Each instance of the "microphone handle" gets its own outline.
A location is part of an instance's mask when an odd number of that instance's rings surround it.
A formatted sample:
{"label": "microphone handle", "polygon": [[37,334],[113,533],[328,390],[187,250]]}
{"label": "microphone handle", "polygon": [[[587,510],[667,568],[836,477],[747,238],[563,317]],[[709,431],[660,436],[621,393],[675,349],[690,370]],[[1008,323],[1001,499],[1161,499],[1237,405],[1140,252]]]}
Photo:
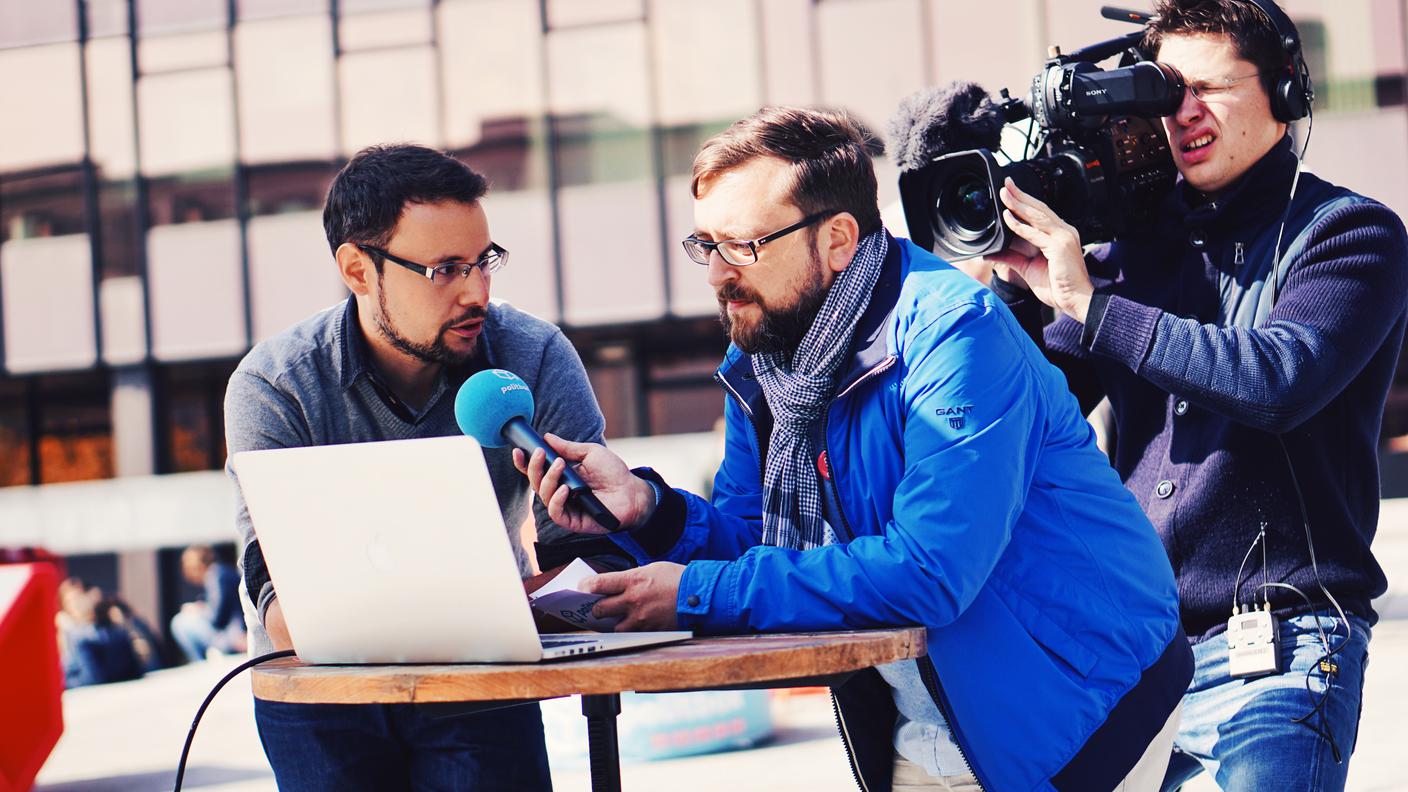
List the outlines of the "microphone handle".
{"label": "microphone handle", "polygon": [[[569,463],[565,468],[562,477],[570,492],[569,501],[603,527],[612,532],[620,529],[619,521],[594,494],[574,468]],[[551,465],[559,457],[535,429],[523,417],[515,417],[505,424],[502,430],[503,437],[512,445],[529,454],[538,449],[545,451],[547,464]]]}

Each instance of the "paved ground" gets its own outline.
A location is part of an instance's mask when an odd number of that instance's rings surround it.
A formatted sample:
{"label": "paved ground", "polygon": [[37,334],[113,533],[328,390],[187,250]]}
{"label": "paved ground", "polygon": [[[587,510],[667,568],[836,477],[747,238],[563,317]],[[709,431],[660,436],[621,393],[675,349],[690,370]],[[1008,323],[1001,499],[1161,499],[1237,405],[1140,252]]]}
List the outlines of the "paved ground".
{"label": "paved ground", "polygon": [[[171,789],[176,761],[194,711],[207,691],[236,661],[206,663],[160,672],[138,681],[71,691],[65,694],[66,732],[38,779],[41,792],[158,792]],[[854,789],[825,695],[773,702],[778,735],[765,747],[686,759],[628,765],[623,768],[623,785],[630,790],[667,789],[676,792],[722,788],[821,791]],[[1386,501],[1381,533],[1374,549],[1397,586],[1379,605],[1384,617],[1374,632],[1359,746],[1350,769],[1349,789],[1358,792],[1408,791],[1408,721],[1403,713],[1408,706],[1408,500]],[[185,788],[205,792],[261,792],[275,788],[255,735],[247,680],[233,681],[210,708],[197,735]],[[554,784],[559,791],[589,790],[589,778],[579,758],[554,754]],[[1204,778],[1188,788],[1189,792],[1207,792],[1216,788]],[[563,700],[547,706],[576,707],[573,701]]]}

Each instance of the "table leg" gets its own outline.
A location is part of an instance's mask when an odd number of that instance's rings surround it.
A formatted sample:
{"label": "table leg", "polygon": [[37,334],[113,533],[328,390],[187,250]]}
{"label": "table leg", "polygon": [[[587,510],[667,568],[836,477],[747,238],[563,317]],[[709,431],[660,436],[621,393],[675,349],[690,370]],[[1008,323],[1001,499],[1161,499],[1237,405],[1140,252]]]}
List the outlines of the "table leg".
{"label": "table leg", "polygon": [[588,742],[591,780],[593,792],[620,792],[621,788],[618,735],[616,718],[621,710],[620,695],[614,694],[582,695],[582,711],[588,722]]}

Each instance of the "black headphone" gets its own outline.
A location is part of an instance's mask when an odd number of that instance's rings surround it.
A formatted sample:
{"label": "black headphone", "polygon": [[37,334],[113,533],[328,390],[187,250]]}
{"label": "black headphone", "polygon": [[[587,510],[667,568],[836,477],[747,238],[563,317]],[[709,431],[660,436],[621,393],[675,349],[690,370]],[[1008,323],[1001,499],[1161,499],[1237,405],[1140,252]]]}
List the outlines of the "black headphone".
{"label": "black headphone", "polygon": [[1304,118],[1309,114],[1314,97],[1313,85],[1308,67],[1303,54],[1300,37],[1294,24],[1273,0],[1251,0],[1264,14],[1274,27],[1280,44],[1289,60],[1289,74],[1270,74],[1265,80],[1273,115],[1278,121],[1289,123]]}

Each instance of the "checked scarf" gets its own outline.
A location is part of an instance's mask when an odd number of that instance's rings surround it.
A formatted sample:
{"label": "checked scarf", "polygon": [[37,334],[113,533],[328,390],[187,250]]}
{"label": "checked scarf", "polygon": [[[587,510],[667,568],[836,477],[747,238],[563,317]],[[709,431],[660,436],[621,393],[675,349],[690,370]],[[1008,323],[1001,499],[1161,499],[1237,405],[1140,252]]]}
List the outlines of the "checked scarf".
{"label": "checked scarf", "polygon": [[836,387],[836,373],[847,355],[858,320],[867,307],[889,246],[886,232],[881,228],[861,239],[850,265],[836,277],[813,323],[795,350],[752,355],[754,370],[775,420],[763,478],[763,544],[806,550],[826,543],[818,480],[810,438],[811,427],[821,419]]}

